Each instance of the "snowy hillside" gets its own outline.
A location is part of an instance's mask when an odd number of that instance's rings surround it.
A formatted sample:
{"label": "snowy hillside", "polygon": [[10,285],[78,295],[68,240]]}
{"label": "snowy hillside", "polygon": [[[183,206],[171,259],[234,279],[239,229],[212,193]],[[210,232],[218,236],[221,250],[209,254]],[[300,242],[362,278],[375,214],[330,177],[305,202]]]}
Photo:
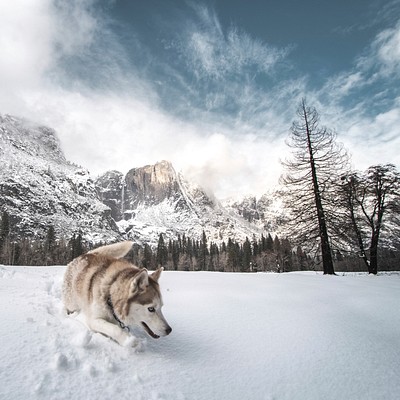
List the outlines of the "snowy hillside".
{"label": "snowy hillside", "polygon": [[15,228],[11,233],[13,238],[38,237],[44,237],[50,225],[54,226],[57,235],[68,239],[75,233],[81,232],[86,239],[94,242],[102,240],[114,240],[119,237],[118,230],[111,216],[109,208],[99,201],[93,181],[88,171],[67,162],[59,145],[57,137],[54,131],[46,127],[35,125],[30,122],[13,117],[0,115],[0,157],[1,161],[0,178],[0,210],[5,210],[9,213],[12,224]]}
{"label": "snowy hillside", "polygon": [[0,211],[8,211],[13,228],[12,239],[45,237],[50,225],[54,227],[57,236],[67,239],[80,232],[85,240],[94,243],[101,241],[111,242],[123,237],[134,240],[138,243],[157,244],[160,232],[167,238],[177,238],[178,234],[200,239],[204,229],[209,241],[218,243],[229,238],[241,242],[255,235],[259,237],[266,229],[276,226],[274,222],[268,224],[265,220],[248,220],[246,209],[242,214],[234,207],[226,207],[196,184],[187,180],[167,161],[132,169],[125,175],[117,171],[108,171],[95,180],[86,169],[70,164],[65,158],[54,130],[16,117],[0,115],[0,156],[2,167],[0,171]]}
{"label": "snowy hillside", "polygon": [[282,197],[279,191],[269,191],[264,194],[258,199],[254,196],[251,195],[233,199],[231,198],[224,199],[220,202],[226,210],[237,215],[263,230],[271,234],[275,233],[280,234],[285,221],[285,215]]}
{"label": "snowy hillside", "polygon": [[164,314],[173,328],[170,336],[156,341],[137,331],[142,341],[139,351],[121,347],[104,336],[90,333],[75,319],[62,314],[61,285],[64,267],[0,267],[1,340],[0,399],[24,400],[29,399],[68,399],[107,400],[113,398],[135,400],[210,400],[214,399],[251,400],[396,400],[400,392],[400,341],[400,309],[398,305],[400,289],[400,274],[371,276],[363,275],[328,276],[312,273],[269,274],[250,274],[165,272],[160,281],[164,299]]}

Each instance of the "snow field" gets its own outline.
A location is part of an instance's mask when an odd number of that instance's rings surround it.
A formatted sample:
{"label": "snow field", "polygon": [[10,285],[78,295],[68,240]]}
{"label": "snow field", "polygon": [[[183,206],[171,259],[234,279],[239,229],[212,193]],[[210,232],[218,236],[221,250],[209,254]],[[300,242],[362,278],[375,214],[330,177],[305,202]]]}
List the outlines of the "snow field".
{"label": "snow field", "polygon": [[164,272],[160,281],[164,299],[164,314],[173,329],[170,336],[154,340],[141,331],[134,332],[141,343],[135,348],[124,348],[100,334],[89,332],[79,320],[79,316],[64,316],[60,290],[65,267],[0,267],[1,338],[0,357],[0,399],[109,399],[113,398],[143,400],[248,399],[260,400],[327,399],[397,399],[400,392],[400,306],[400,274],[373,276],[362,275],[328,276],[312,273],[266,274],[243,274],[192,272]]}

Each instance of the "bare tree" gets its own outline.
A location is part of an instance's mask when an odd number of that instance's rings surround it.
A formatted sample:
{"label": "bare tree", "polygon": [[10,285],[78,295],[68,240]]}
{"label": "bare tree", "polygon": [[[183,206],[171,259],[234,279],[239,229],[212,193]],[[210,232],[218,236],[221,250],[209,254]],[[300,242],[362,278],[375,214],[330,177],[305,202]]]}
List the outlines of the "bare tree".
{"label": "bare tree", "polygon": [[291,160],[287,160],[282,163],[286,171],[281,180],[285,187],[286,206],[290,212],[290,216],[287,222],[290,236],[296,244],[301,246],[309,251],[314,247],[321,255],[324,274],[334,274],[334,269],[330,239],[330,233],[335,231],[333,225],[341,223],[335,219],[336,185],[347,163],[347,155],[341,146],[336,143],[336,135],[325,127],[321,126],[319,115],[314,107],[309,107],[303,98],[297,110],[297,120],[293,123],[288,144],[293,150],[293,156]]}
{"label": "bare tree", "polygon": [[[343,195],[345,207],[350,218],[352,231],[348,234],[351,244],[351,238],[358,248],[361,257],[365,263],[369,273],[377,274],[378,270],[378,251],[382,233],[386,234],[387,239],[393,242],[398,238],[400,223],[398,215],[400,210],[400,175],[393,164],[371,166],[364,174],[351,173],[342,177],[343,185]],[[385,245],[390,247],[390,242]]]}

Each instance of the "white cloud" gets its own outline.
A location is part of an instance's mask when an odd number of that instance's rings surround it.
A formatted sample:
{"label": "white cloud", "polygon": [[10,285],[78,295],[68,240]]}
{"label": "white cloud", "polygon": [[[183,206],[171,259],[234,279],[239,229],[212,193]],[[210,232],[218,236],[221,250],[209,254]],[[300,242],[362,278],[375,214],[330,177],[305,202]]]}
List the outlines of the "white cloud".
{"label": "white cloud", "polygon": [[400,61],[400,22],[394,28],[385,30],[378,35],[374,43],[373,42],[373,47],[376,51],[378,60],[381,64],[381,70],[385,75],[393,73],[399,75]]}
{"label": "white cloud", "polygon": [[215,13],[210,9],[202,5],[192,5],[199,20],[194,20],[187,29],[187,33],[182,37],[187,37],[187,40],[182,40],[181,45],[185,60],[198,79],[222,79],[228,74],[239,74],[243,78],[242,74],[248,69],[253,68],[250,74],[254,75],[255,72],[270,73],[273,67],[288,54],[289,49],[279,49],[266,44],[233,26],[224,32]]}
{"label": "white cloud", "polygon": [[[136,79],[134,73],[125,75],[109,60],[118,43],[112,42],[110,48],[102,54],[111,82],[128,81],[124,91],[91,90],[79,81],[65,81],[68,67],[65,61],[75,57],[88,57],[96,46],[97,35],[107,35],[102,19],[93,12],[90,1],[53,2],[49,1],[35,2],[18,0],[0,6],[0,36],[6,57],[0,58],[0,81],[3,87],[8,84],[9,92],[0,94],[1,112],[22,115],[55,128],[59,135],[67,158],[90,169],[93,173],[100,173],[108,169],[118,169],[125,172],[133,167],[168,159],[199,183],[220,196],[237,195],[242,191],[262,194],[269,185],[277,182],[279,169],[277,152],[271,147],[268,139],[260,140],[256,138],[254,126],[248,124],[249,115],[241,115],[247,112],[255,117],[263,113],[267,121],[264,126],[274,127],[274,114],[262,105],[260,93],[255,97],[254,89],[249,85],[242,87],[236,82],[230,90],[241,92],[238,116],[233,118],[223,114],[216,122],[215,116],[207,114],[207,110],[199,110],[203,118],[190,122],[184,122],[160,109],[155,92],[151,90],[151,84]],[[201,55],[203,68],[216,69],[214,73],[219,75],[217,55],[226,47],[223,70],[239,71],[248,63],[258,64],[260,68],[268,69],[275,56],[263,52],[263,45],[253,41],[247,36],[231,30],[226,41],[216,18],[207,14],[207,9],[203,16],[208,25],[198,40],[198,45],[204,44]],[[218,95],[211,95],[207,100],[211,109],[218,107]],[[210,23],[217,36],[215,40],[209,36]],[[211,51],[207,49],[205,40],[210,40]],[[211,63],[207,67],[208,50]],[[143,87],[148,90],[130,90]]]}
{"label": "white cloud", "polygon": [[[92,0],[50,1],[15,0],[0,3],[0,46],[2,50],[0,61],[0,112],[25,116],[55,128],[59,135],[68,159],[89,168],[94,174],[113,168],[125,172],[131,168],[167,159],[186,174],[220,197],[248,192],[260,194],[277,183],[281,168],[279,162],[289,150],[284,144],[298,100],[307,93],[307,77],[284,79],[267,91],[254,80],[254,76],[273,77],[279,61],[286,57],[289,50],[274,48],[253,38],[233,26],[224,32],[215,13],[205,6],[192,5],[197,15],[186,27],[178,46],[191,74],[188,79],[172,65],[160,65],[172,83],[137,70],[127,59],[123,47],[108,28],[106,16],[96,12]],[[360,64],[324,86],[330,96],[311,92],[309,100],[321,110],[329,126],[338,130],[340,138],[352,147],[357,163],[363,164],[362,154],[374,157],[371,144],[378,134],[395,144],[387,151],[382,143],[378,150],[391,161],[400,162],[392,150],[399,146],[395,130],[399,125],[399,103],[374,117],[364,118],[359,105],[351,110],[344,110],[341,101],[366,85],[371,73],[366,64],[361,69]],[[398,31],[389,30],[377,37],[371,49],[375,59],[388,70],[398,64]],[[163,88],[183,117],[163,109],[158,86]],[[92,88],[81,75],[93,75],[98,85]]]}
{"label": "white cloud", "polygon": [[18,113],[29,113],[25,97],[27,93],[39,93],[53,87],[55,83],[61,80],[62,61],[65,57],[82,54],[92,42],[100,22],[91,15],[91,1],[77,0],[66,2],[50,0],[33,1],[27,0],[15,0],[0,3],[0,46],[1,50],[0,67],[0,83],[2,90],[0,97],[0,106],[1,112]]}
{"label": "white cloud", "polygon": [[391,163],[398,166],[400,165],[400,137],[398,129],[400,122],[400,108],[395,108],[371,118],[365,118],[359,121],[346,132],[345,144],[352,149],[352,158],[355,168],[363,171],[371,165]]}
{"label": "white cloud", "polygon": [[[259,196],[278,183],[280,172],[279,158],[283,153],[284,144],[282,140],[261,140],[251,135],[243,135],[239,137],[232,137],[221,132],[215,132],[209,136],[195,140],[187,144],[179,155],[179,159],[183,162],[182,168],[186,176],[198,183],[207,190],[217,195],[217,197],[237,196],[241,194],[251,194]],[[191,162],[187,162],[186,158],[192,158]]]}
{"label": "white cloud", "polygon": [[38,87],[41,83],[42,77],[54,64],[52,54],[52,39],[54,31],[54,21],[51,12],[51,1],[45,1],[37,2],[18,0],[10,2],[0,2],[0,47],[1,51],[0,64],[0,84],[5,98],[27,87]]}
{"label": "white cloud", "polygon": [[[180,121],[149,104],[127,97],[100,94],[87,96],[74,92],[58,89],[54,92],[49,90],[40,95],[36,94],[29,99],[30,105],[46,124],[56,129],[68,159],[84,166],[90,166],[90,170],[96,174],[101,173],[108,169],[117,169],[125,173],[132,168],[167,159],[172,162],[176,169],[219,197],[236,196],[242,192],[260,195],[277,183],[280,173],[279,158],[282,153],[283,141],[261,140],[253,135],[243,135],[232,137],[231,132],[216,131],[206,122],[202,125],[194,125]],[[48,113],[49,108],[56,112]]]}
{"label": "white cloud", "polygon": [[89,46],[94,42],[96,36],[102,28],[102,20],[99,16],[99,14],[95,15],[93,8],[95,4],[93,0],[74,0],[70,1],[59,1],[55,2],[53,14],[57,24],[57,28],[53,38],[55,47],[59,47],[58,51],[64,55],[75,55],[86,51]]}
{"label": "white cloud", "polygon": [[[374,102],[381,99],[385,87],[392,82],[397,86],[400,75],[400,21],[395,26],[384,30],[377,34],[373,41],[364,51],[362,55],[356,56],[353,68],[342,72],[328,79],[326,83],[315,95],[319,98],[325,99],[326,105],[330,107],[342,104],[353,97],[359,99],[359,107],[355,106],[354,112],[361,112],[369,111],[369,109]],[[364,94],[360,94],[362,90],[368,89],[368,97]],[[378,90],[372,86],[373,85],[378,85]]]}
{"label": "white cloud", "polygon": [[400,23],[398,22],[394,27],[386,29],[377,34],[361,56],[357,57],[352,68],[328,80],[326,84],[317,92],[313,94],[323,115],[325,123],[337,131],[339,140],[343,141],[352,155],[353,164],[356,169],[364,169],[371,165],[379,163],[393,163],[400,167],[400,158],[399,154],[400,142],[399,130],[400,120],[400,108],[399,75],[400,59]]}

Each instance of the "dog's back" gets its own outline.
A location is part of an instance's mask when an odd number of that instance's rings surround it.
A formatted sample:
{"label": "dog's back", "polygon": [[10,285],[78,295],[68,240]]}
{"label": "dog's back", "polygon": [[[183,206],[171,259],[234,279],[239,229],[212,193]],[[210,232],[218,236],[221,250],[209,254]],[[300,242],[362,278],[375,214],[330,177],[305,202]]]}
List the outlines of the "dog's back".
{"label": "dog's back", "polygon": [[124,257],[130,250],[132,248],[133,242],[129,241],[125,241],[123,242],[117,243],[100,247],[92,250],[87,253],[88,254],[93,254],[106,256],[111,258],[118,259]]}
{"label": "dog's back", "polygon": [[64,278],[63,289],[63,298],[65,307],[68,313],[79,311],[92,300],[95,288],[94,285],[104,274],[106,269],[113,263],[117,269],[123,262],[114,263],[119,259],[125,256],[131,248],[133,243],[129,241],[119,243],[100,247],[89,252],[84,255],[78,257],[68,264]]}

